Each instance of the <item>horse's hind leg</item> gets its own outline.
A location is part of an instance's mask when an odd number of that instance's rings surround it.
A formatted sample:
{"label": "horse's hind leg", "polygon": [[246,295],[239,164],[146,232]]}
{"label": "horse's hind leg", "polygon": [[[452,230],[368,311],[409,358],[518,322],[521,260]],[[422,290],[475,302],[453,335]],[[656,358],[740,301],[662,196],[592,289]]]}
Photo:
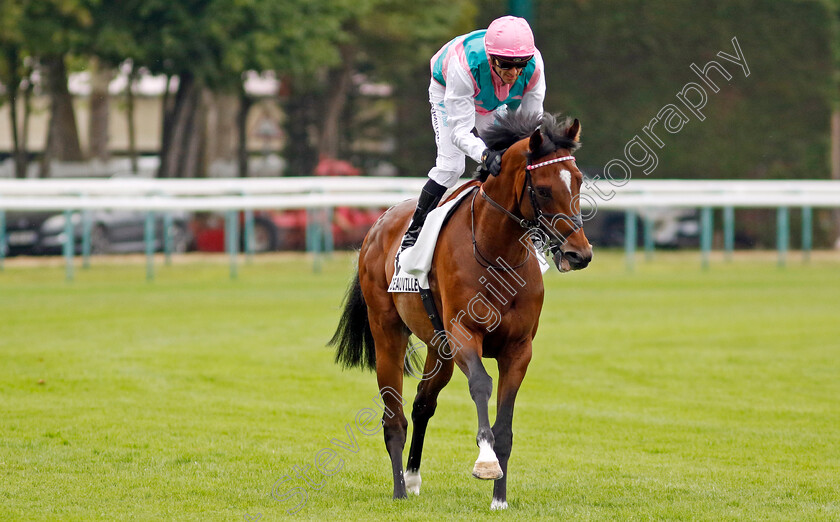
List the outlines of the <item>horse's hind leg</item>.
{"label": "horse's hind leg", "polygon": [[382,320],[376,321],[371,317],[371,328],[376,348],[376,371],[380,394],[383,402],[383,429],[386,448],[391,460],[394,484],[393,499],[407,498],[402,462],[402,455],[405,443],[408,423],[403,411],[403,404],[402,396],[404,357],[408,340],[408,334],[401,322],[392,322],[384,326]]}
{"label": "horse's hind leg", "polygon": [[454,364],[451,358],[443,359],[434,348],[430,348],[427,354],[424,371],[419,384],[412,410],[413,433],[407,462],[405,479],[407,491],[419,495],[421,482],[419,470],[426,429],[430,418],[434,415],[437,404],[437,398],[440,392],[444,388],[451,378]]}

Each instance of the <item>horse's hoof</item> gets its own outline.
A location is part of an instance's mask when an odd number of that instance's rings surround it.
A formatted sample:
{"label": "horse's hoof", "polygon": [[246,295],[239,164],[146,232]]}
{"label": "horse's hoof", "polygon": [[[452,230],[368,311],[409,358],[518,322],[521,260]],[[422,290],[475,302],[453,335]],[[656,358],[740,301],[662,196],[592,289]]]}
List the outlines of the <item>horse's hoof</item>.
{"label": "horse's hoof", "polygon": [[503,500],[498,500],[494,498],[491,504],[490,510],[505,510],[509,507],[508,506],[507,502]]}
{"label": "horse's hoof", "polygon": [[407,493],[412,493],[416,495],[420,495],[420,489],[422,480],[419,471],[407,471],[405,475],[405,482]]}
{"label": "horse's hoof", "polygon": [[476,462],[472,473],[474,477],[484,480],[496,480],[503,477],[503,473],[499,464],[498,460],[494,461]]}

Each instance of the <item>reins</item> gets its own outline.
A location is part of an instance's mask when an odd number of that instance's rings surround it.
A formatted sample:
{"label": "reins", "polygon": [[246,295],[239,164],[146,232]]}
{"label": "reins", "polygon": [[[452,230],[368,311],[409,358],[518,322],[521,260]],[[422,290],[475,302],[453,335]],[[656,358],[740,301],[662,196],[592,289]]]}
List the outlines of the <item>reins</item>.
{"label": "reins", "polygon": [[475,232],[474,206],[477,193],[481,193],[484,198],[494,206],[519,223],[521,227],[528,228],[522,223],[528,223],[527,220],[517,218],[503,207],[491,199],[486,194],[483,190],[483,187],[479,187],[479,191],[475,193],[472,198],[470,210],[471,214],[471,229],[474,257],[483,267],[492,269],[503,272],[515,270],[523,266],[530,258],[531,252],[528,248],[526,257],[521,263],[513,267],[507,266],[502,266],[494,265],[487,257],[483,255],[478,247]]}

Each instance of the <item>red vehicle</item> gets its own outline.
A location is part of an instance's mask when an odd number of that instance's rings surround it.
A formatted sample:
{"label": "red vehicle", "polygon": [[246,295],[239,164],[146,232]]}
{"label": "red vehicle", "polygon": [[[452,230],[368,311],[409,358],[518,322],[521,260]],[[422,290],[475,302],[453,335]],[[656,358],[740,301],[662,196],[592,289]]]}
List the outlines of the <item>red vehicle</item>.
{"label": "red vehicle", "polygon": [[[306,250],[306,242],[308,218],[321,223],[329,222],[335,249],[354,249],[360,246],[368,230],[386,209],[368,209],[345,207],[334,208],[331,216],[325,215],[325,211],[308,211],[304,209],[277,211],[254,211],[254,252],[284,250]],[[191,229],[197,250],[208,252],[225,252],[225,237],[224,216],[216,213],[202,213],[196,215],[191,224]],[[359,175],[360,171],[344,160],[321,159],[315,171],[315,175],[326,176]],[[240,238],[244,237],[244,213],[239,212]]]}

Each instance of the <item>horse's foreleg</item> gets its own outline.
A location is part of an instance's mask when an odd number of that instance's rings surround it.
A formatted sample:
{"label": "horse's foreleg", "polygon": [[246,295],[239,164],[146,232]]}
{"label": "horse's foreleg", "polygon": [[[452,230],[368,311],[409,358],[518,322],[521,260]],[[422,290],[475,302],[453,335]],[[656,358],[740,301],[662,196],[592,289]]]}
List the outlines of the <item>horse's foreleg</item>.
{"label": "horse's foreleg", "polygon": [[408,336],[403,329],[398,327],[386,329],[371,320],[371,330],[375,341],[376,353],[376,370],[379,389],[383,404],[383,416],[382,420],[385,445],[391,461],[394,485],[393,499],[407,498],[402,463],[402,455],[405,443],[408,423],[403,411],[402,389],[403,383],[403,358],[405,354]]}
{"label": "horse's foreleg", "polygon": [[500,479],[503,473],[494,450],[495,438],[490,426],[488,410],[488,404],[492,391],[492,379],[487,373],[484,367],[479,354],[476,350],[464,347],[456,355],[456,361],[468,378],[468,383],[471,396],[476,406],[478,417],[478,432],[476,440],[479,448],[479,455],[474,465],[473,474],[476,478],[488,480]]}
{"label": "horse's foreleg", "polygon": [[405,480],[408,493],[420,494],[421,479],[419,471],[425,434],[429,419],[434,415],[437,404],[437,398],[440,392],[444,388],[451,378],[453,370],[452,359],[442,359],[434,348],[430,348],[427,355],[423,374],[420,381],[412,410],[413,433],[407,463]]}
{"label": "horse's foreleg", "polygon": [[493,429],[495,440],[494,448],[504,475],[495,481],[491,509],[507,509],[506,492],[506,484],[508,476],[508,461],[511,453],[512,443],[512,422],[515,398],[525,375],[531,356],[531,346],[529,342],[520,349],[514,350],[511,355],[499,358],[499,380],[497,400],[497,414]]}

